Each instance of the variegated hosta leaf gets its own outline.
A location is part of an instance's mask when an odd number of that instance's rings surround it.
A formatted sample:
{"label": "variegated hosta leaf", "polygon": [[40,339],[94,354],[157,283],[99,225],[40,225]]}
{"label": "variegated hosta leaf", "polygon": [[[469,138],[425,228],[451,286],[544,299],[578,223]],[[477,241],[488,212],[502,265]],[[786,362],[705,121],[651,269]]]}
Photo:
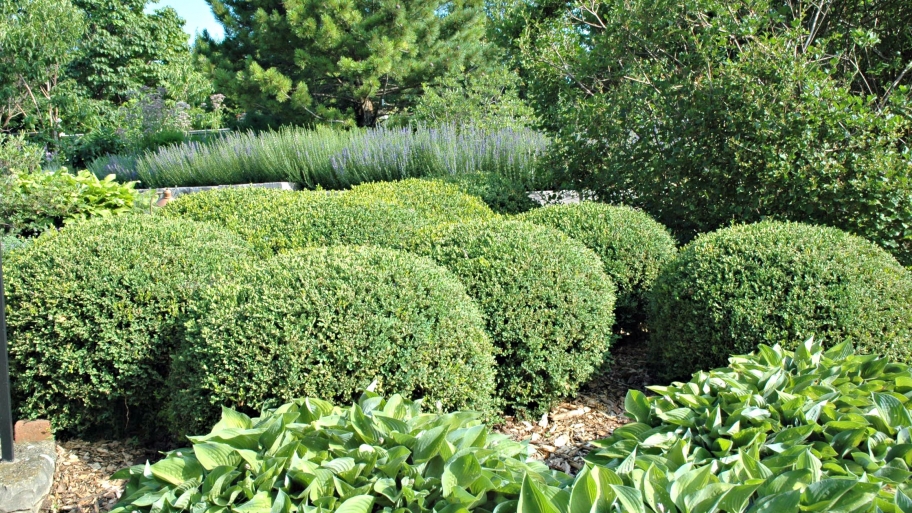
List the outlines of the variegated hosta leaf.
{"label": "variegated hosta leaf", "polygon": [[556,489],[572,478],[552,471],[539,462],[527,462],[528,447],[492,432],[479,421],[476,413],[425,414],[420,412],[420,402],[411,402],[397,395],[386,399],[367,391],[357,403],[345,409],[317,399],[296,400],[252,419],[241,413],[226,409],[221,420],[208,435],[191,437],[192,448],[171,452],[159,463],[122,470],[116,476],[128,480],[126,492],[115,510],[119,513],[145,512],[154,513],[185,511],[193,513],[279,513],[306,512],[367,513],[373,511],[434,511],[456,513],[462,511],[514,511],[525,475],[534,475],[538,483]]}

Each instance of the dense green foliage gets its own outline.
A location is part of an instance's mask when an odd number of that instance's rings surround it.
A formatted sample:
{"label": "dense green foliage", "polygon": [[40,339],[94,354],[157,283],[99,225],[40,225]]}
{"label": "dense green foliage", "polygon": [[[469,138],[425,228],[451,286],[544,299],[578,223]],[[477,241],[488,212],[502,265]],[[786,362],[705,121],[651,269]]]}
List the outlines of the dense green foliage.
{"label": "dense green foliage", "polygon": [[188,44],[188,36],[183,30],[184,22],[173,8],[163,7],[147,13],[148,0],[119,0],[115,6],[108,0],[71,0],[84,13],[88,29],[79,42],[76,56],[65,73],[78,84],[86,98],[104,105],[106,109],[126,103],[131,95],[145,88],[165,88],[173,99],[196,104],[205,101],[211,89],[211,83],[197,68]]}
{"label": "dense green foliage", "polygon": [[114,478],[128,479],[125,493],[113,512],[188,511],[225,508],[241,512],[267,512],[314,511],[348,513],[393,512],[474,512],[514,511],[522,479],[527,473],[548,484],[559,482],[542,462],[527,461],[527,447],[489,429],[477,421],[479,415],[470,411],[445,414],[420,413],[420,402],[411,402],[395,394],[387,400],[369,391],[348,409],[317,399],[299,399],[253,418],[226,408],[209,435],[189,437],[193,447],[169,452],[165,459],[149,466],[136,466],[117,473]]}
{"label": "dense green foliage", "polygon": [[676,255],[676,243],[667,230],[644,212],[627,207],[591,202],[583,202],[575,204],[552,205],[530,211],[520,216],[521,220],[556,228],[590,248],[601,258],[607,274],[617,285],[616,315],[618,327],[630,332],[638,330],[639,324],[645,321],[646,295],[662,268]]}
{"label": "dense green foliage", "polygon": [[232,272],[251,255],[246,245],[235,236],[200,223],[129,215],[83,222],[43,236],[8,254],[4,267],[7,290],[10,357],[13,396],[19,419],[48,418],[54,428],[72,433],[122,434],[142,430],[153,436],[170,359],[182,331],[188,300],[221,276]]}
{"label": "dense green foliage", "polygon": [[369,244],[396,246],[396,241],[407,241],[418,229],[433,222],[411,209],[342,192],[310,191],[293,192],[251,187],[214,190],[179,197],[161,211],[166,216],[214,223],[239,234],[263,255],[270,255],[308,247],[338,244],[356,245]]}
{"label": "dense green foliage", "polygon": [[467,73],[463,68],[440,78],[437,84],[425,84],[423,93],[418,99],[408,119],[412,124],[435,125],[480,126],[488,129],[509,127],[516,130],[534,126],[537,121],[533,110],[520,98],[519,91],[520,79],[514,72],[501,66],[486,72]]}
{"label": "dense green foliage", "polygon": [[[458,185],[464,192],[480,198],[494,211],[499,214],[517,214],[534,208],[539,205],[529,198],[528,192],[535,187],[533,184],[515,180],[496,172],[477,172],[451,175],[440,177],[445,181]],[[541,179],[535,180],[541,184]]]}
{"label": "dense green foliage", "polygon": [[125,180],[140,179],[145,186],[155,187],[222,185],[282,181],[297,183],[307,188],[343,189],[365,182],[397,180],[412,177],[448,177],[481,171],[496,173],[519,187],[530,187],[539,182],[542,171],[539,163],[549,143],[547,137],[531,130],[485,130],[468,127],[445,126],[418,130],[400,129],[341,130],[321,129],[314,130],[292,129],[259,133],[234,133],[206,144],[193,142],[145,154],[124,169],[122,159],[102,159],[90,167],[99,177],[114,173]]}
{"label": "dense green foliage", "polygon": [[497,349],[497,390],[508,408],[527,414],[540,414],[548,410],[554,401],[574,393],[606,359],[613,337],[615,285],[605,274],[598,256],[578,242],[556,230],[518,221],[491,220],[447,225],[426,229],[416,241],[413,250],[429,256],[456,275],[482,310],[488,331]]}
{"label": "dense green foliage", "polygon": [[11,136],[0,132],[0,177],[7,175],[12,171],[30,172],[35,171],[41,168],[43,154],[42,147],[31,143],[22,136]]}
{"label": "dense green foliage", "polygon": [[0,3],[0,130],[4,131],[19,127],[31,129],[38,128],[56,134],[60,112],[60,106],[55,96],[57,92],[62,70],[74,57],[73,49],[85,29],[83,13],[69,0],[5,0]]}
{"label": "dense green foliage", "polygon": [[375,182],[354,187],[348,195],[363,198],[368,201],[384,203],[414,210],[422,217],[441,222],[455,222],[494,218],[496,214],[479,198],[465,193],[458,186],[438,180],[410,179],[396,182]]}
{"label": "dense green foliage", "polygon": [[810,341],[792,352],[761,345],[757,354],[732,357],[730,367],[697,374],[690,382],[648,388],[658,395],[647,397],[637,391],[628,392],[625,408],[634,422],[619,428],[608,439],[600,441],[586,459],[595,466],[580,473],[571,488],[541,487],[537,480],[525,480],[518,511],[543,512],[574,511],[630,511],[656,513],[803,511],[907,513],[911,510],[912,416],[907,395],[912,388],[912,372],[907,365],[893,363],[876,355],[854,356],[851,346],[844,342],[825,353]]}
{"label": "dense green foliage", "polygon": [[233,104],[246,113],[246,122],[260,128],[290,124],[305,125],[333,121],[360,126],[374,126],[379,118],[407,106],[423,84],[472,62],[482,54],[485,17],[480,0],[445,1],[375,2],[360,0],[343,3],[312,1],[284,2],[277,0],[206,0],[225,29],[225,40],[216,41],[205,33],[197,42],[197,49],[213,63],[215,88],[226,93]]}
{"label": "dense green foliage", "polygon": [[[912,263],[912,181],[910,90],[912,79],[912,40],[907,29],[912,18],[909,2],[837,0],[804,3],[643,0],[632,1],[607,0],[588,3],[548,4],[551,8],[534,27],[526,27],[522,47],[531,90],[549,127],[557,133],[552,158],[567,184],[596,191],[603,200],[641,207],[685,241],[732,222],[753,222],[769,218],[836,226],[879,243],[905,264]],[[536,1],[528,9],[546,8]]]}
{"label": "dense green foliage", "polygon": [[258,410],[298,397],[314,394],[332,400],[349,401],[374,380],[380,393],[399,393],[412,398],[426,397],[431,405],[438,401],[444,409],[468,408],[493,412],[494,351],[479,312],[458,281],[431,261],[403,252],[372,247],[335,246],[328,248],[313,248],[276,257],[237,275],[233,280],[207,290],[193,307],[185,344],[175,359],[169,382],[168,413],[174,433],[187,434],[211,425],[217,418],[220,406]]}
{"label": "dense green foliage", "polygon": [[51,228],[60,228],[65,224],[98,216],[105,217],[127,213],[133,209],[137,194],[132,183],[122,184],[115,181],[113,174],[101,180],[85,170],[75,175],[62,168],[54,171],[15,172],[7,176],[0,176],[0,183],[3,193],[0,197],[0,232],[26,236],[36,235]]}
{"label": "dense green foliage", "polygon": [[675,377],[724,364],[729,355],[752,351],[758,343],[779,344],[792,349],[798,341],[812,336],[827,344],[848,339],[863,353],[881,354],[895,361],[910,362],[912,357],[912,275],[886,252],[869,242],[836,229],[794,223],[764,222],[758,224],[733,227],[701,236],[683,248],[673,262],[665,268],[656,281],[650,299],[651,352],[664,374]]}

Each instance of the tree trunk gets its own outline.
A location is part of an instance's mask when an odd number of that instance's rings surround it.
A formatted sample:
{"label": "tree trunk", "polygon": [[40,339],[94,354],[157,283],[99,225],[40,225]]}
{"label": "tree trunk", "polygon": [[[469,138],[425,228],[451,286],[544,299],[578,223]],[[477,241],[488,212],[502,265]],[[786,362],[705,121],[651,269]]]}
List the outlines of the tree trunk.
{"label": "tree trunk", "polygon": [[375,126],[376,120],[376,112],[373,104],[369,98],[365,98],[356,108],[357,125],[360,127],[371,127]]}

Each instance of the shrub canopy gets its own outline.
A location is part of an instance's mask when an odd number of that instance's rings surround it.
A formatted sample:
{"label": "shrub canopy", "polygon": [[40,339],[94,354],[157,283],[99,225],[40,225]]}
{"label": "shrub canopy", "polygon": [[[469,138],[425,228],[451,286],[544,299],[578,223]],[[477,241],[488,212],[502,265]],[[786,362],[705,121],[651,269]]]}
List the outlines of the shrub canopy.
{"label": "shrub canopy", "polygon": [[638,325],[645,320],[646,294],[663,266],[673,258],[676,252],[675,242],[667,230],[644,212],[628,207],[591,202],[554,205],[532,210],[521,215],[519,219],[554,228],[583,243],[600,257],[607,273],[617,285],[616,315],[618,326],[630,331],[638,329]]}
{"label": "shrub canopy", "polygon": [[729,355],[752,351],[758,343],[779,344],[792,349],[802,340],[812,336],[824,343],[842,340],[850,341],[862,353],[875,353],[903,363],[912,361],[912,276],[887,253],[872,243],[833,228],[770,221],[724,229],[699,237],[682,249],[676,260],[666,267],[655,283],[650,299],[651,352],[660,364],[662,373],[674,377],[724,364]]}
{"label": "shrub canopy", "polygon": [[373,247],[337,247],[313,248],[278,256],[238,274],[235,280],[211,288],[191,308],[194,317],[188,324],[186,342],[174,361],[168,410],[173,430],[184,435],[213,424],[222,405],[246,410],[272,406],[296,397],[318,394],[326,399],[350,400],[376,379],[378,392],[392,392],[440,403],[446,410],[469,407],[490,413],[493,409],[494,361],[491,343],[478,310],[456,278],[429,260],[406,253]]}
{"label": "shrub canopy", "polygon": [[615,286],[603,270],[598,256],[578,242],[556,230],[518,221],[491,220],[440,226],[423,231],[413,247],[414,251],[427,255],[456,275],[482,310],[487,328],[497,349],[497,390],[509,408],[521,412],[539,414],[548,410],[553,402],[562,397],[573,394],[604,361],[613,338]]}
{"label": "shrub canopy", "polygon": [[55,429],[76,433],[94,431],[103,435],[122,435],[140,428],[153,435],[171,355],[181,338],[189,300],[225,275],[233,273],[252,256],[248,246],[236,236],[212,226],[190,221],[131,215],[86,221],[43,236],[3,256],[7,283],[8,321],[13,398],[21,418],[48,418]]}
{"label": "shrub canopy", "polygon": [[480,198],[466,193],[459,186],[434,179],[409,179],[395,182],[377,182],[355,186],[349,195],[373,201],[412,209],[425,218],[442,222],[455,222],[494,218],[495,214]]}

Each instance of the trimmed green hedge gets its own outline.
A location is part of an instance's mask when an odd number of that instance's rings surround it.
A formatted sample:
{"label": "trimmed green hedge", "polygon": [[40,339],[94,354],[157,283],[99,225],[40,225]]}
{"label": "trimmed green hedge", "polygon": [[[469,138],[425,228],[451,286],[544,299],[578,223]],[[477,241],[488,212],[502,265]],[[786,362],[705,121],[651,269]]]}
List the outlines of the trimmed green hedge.
{"label": "trimmed green hedge", "polygon": [[409,179],[395,182],[377,182],[355,186],[345,194],[369,200],[411,209],[427,219],[442,222],[456,222],[495,218],[494,212],[478,197],[465,193],[459,186],[435,179]]}
{"label": "trimmed green hedge", "polygon": [[450,175],[439,178],[447,182],[455,184],[466,193],[481,198],[495,213],[508,215],[524,212],[539,206],[536,202],[529,198],[527,189],[524,183],[520,181],[515,181],[496,172],[475,172]]}
{"label": "trimmed green hedge", "polygon": [[578,240],[591,249],[602,259],[606,272],[615,282],[618,287],[616,309],[618,326],[629,332],[638,330],[638,326],[645,321],[646,296],[661,268],[673,258],[677,251],[675,242],[668,230],[642,211],[628,207],[591,202],[555,205],[532,210],[521,215],[519,219],[541,225],[553,227]]}
{"label": "trimmed green hedge", "polygon": [[541,414],[560,398],[574,393],[604,361],[613,338],[615,286],[603,270],[597,255],[558,230],[518,221],[493,220],[440,226],[424,231],[412,250],[429,256],[455,274],[481,308],[487,327],[497,349],[497,390],[507,406],[519,412]]}
{"label": "trimmed green hedge", "polygon": [[419,214],[415,210],[394,204],[376,201],[367,195],[361,196],[343,192],[311,191],[293,192],[250,187],[223,189],[181,196],[161,210],[165,216],[212,222],[238,233],[263,255],[271,255],[308,247],[341,244],[353,245],[381,243],[389,245],[398,240],[408,240],[416,230],[435,221]]}
{"label": "trimmed green hedge", "polygon": [[8,321],[13,397],[21,418],[49,418],[54,428],[76,433],[91,431],[106,435],[119,435],[139,429],[153,430],[170,358],[187,319],[185,308],[190,299],[224,275],[236,272],[251,255],[249,247],[236,236],[215,227],[190,221],[130,215],[113,218],[95,219],[49,233],[8,254],[4,262],[7,283]]}
{"label": "trimmed green hedge", "polygon": [[426,397],[431,404],[439,400],[445,409],[468,407],[489,412],[493,411],[494,352],[480,313],[457,279],[429,260],[402,252],[374,247],[335,246],[327,248],[313,248],[274,257],[209,290],[191,308],[193,320],[188,323],[186,342],[174,361],[168,410],[173,430],[181,434],[199,432],[217,419],[221,405],[250,410],[273,406],[295,397],[314,395],[333,400],[350,400],[376,379],[378,392],[396,392],[412,398]]}
{"label": "trimmed green hedge", "polygon": [[813,336],[827,344],[835,340],[849,340],[862,353],[880,354],[897,361],[912,362],[912,276],[894,258],[874,244],[836,229],[794,223],[764,222],[724,229],[699,237],[682,249],[677,258],[657,279],[650,298],[651,352],[665,375],[678,378],[697,370],[724,365],[729,355],[750,352],[762,343],[793,348],[802,340]]}

